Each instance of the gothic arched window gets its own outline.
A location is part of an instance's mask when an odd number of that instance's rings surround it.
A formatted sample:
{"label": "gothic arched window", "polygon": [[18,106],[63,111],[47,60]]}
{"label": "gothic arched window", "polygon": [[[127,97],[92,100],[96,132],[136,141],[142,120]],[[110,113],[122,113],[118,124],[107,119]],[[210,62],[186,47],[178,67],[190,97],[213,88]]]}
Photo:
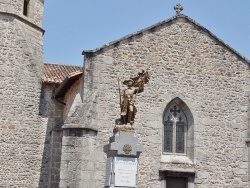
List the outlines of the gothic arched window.
{"label": "gothic arched window", "polygon": [[164,136],[163,148],[163,152],[172,153],[177,153],[181,154],[182,153],[186,153],[186,148],[187,130],[187,126],[188,124],[186,116],[182,109],[175,103],[171,103],[167,108],[164,114],[163,122],[164,126],[164,132],[163,136]]}

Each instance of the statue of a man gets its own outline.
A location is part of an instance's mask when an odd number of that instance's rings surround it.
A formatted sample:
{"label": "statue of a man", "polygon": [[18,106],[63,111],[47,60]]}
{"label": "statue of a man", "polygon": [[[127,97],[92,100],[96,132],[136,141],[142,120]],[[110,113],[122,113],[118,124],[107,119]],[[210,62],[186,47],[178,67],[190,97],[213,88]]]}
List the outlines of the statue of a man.
{"label": "statue of a man", "polygon": [[127,124],[128,123],[132,125],[134,122],[134,120],[137,110],[134,104],[136,94],[139,93],[143,92],[144,86],[149,80],[149,77],[148,72],[141,71],[143,72],[139,73],[138,72],[138,76],[124,81],[123,84],[126,85],[126,88],[122,91],[121,96],[121,104],[120,102],[121,108],[121,119],[123,124]]}
{"label": "statue of a man", "polygon": [[134,81],[131,79],[124,82],[126,84],[127,88],[124,89],[121,94],[121,117],[123,124],[125,124],[130,123],[131,125],[133,124],[135,115],[137,111],[135,105],[134,107],[135,96],[138,91],[139,88],[138,87],[134,87]]}

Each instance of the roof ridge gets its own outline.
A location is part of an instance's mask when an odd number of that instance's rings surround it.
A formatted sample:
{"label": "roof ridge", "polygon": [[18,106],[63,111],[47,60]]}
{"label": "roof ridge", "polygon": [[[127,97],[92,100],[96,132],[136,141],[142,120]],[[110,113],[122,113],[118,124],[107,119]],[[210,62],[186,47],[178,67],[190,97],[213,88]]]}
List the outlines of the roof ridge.
{"label": "roof ridge", "polygon": [[63,64],[56,63],[50,62],[44,62],[44,64],[56,65],[57,67],[57,65],[60,66],[64,66],[77,67],[83,67],[79,65],[77,65]]}

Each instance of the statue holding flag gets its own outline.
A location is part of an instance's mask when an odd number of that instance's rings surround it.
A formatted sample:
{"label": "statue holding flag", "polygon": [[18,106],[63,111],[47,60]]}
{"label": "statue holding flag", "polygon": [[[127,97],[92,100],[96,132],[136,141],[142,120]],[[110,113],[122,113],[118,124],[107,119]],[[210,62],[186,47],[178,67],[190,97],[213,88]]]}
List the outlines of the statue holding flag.
{"label": "statue holding flag", "polygon": [[127,86],[126,87],[121,93],[120,91],[120,97],[121,117],[121,123],[124,124],[128,124],[133,125],[135,116],[137,111],[137,110],[134,104],[136,94],[139,93],[143,92],[144,88],[144,84],[148,83],[149,79],[149,75],[147,71],[145,73],[144,69],[143,71],[138,73],[138,76],[124,81],[123,84]]}

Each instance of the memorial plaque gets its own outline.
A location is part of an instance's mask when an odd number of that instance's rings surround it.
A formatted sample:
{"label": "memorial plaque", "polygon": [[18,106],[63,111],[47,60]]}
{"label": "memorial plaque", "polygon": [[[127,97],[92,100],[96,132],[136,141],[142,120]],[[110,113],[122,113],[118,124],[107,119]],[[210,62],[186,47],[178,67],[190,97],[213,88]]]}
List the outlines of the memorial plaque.
{"label": "memorial plaque", "polygon": [[109,188],[126,188],[136,188],[137,186],[138,164],[138,160],[139,156],[142,151],[142,145],[138,145],[138,139],[134,131],[122,132],[122,131],[118,134],[114,134],[109,140],[109,144],[104,146],[104,151],[107,155],[106,172],[104,188]]}
{"label": "memorial plaque", "polygon": [[114,165],[115,181],[115,186],[134,187],[136,187],[137,169],[137,158],[116,157],[115,157]]}

